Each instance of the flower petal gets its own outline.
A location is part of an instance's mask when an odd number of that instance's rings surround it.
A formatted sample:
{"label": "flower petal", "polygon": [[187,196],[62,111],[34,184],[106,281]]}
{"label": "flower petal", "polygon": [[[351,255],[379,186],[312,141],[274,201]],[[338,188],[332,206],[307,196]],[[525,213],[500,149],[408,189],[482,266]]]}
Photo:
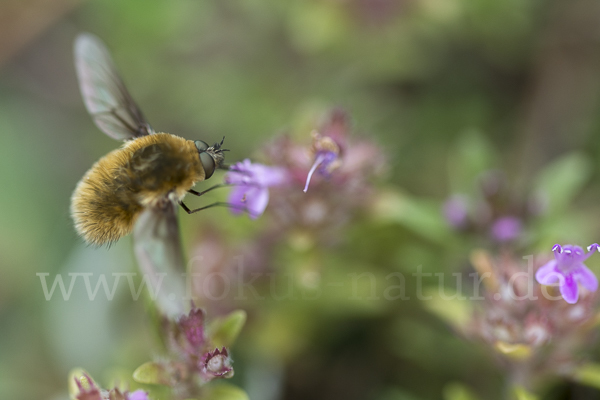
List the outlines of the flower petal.
{"label": "flower petal", "polygon": [[573,274],[575,280],[587,289],[593,292],[598,289],[598,280],[591,270],[581,263],[574,271]]}
{"label": "flower petal", "polygon": [[305,186],[303,190],[306,193],[308,189],[311,180],[314,172],[315,172],[318,166],[323,162],[325,158],[323,154],[318,154],[315,160],[308,173],[306,180]]}
{"label": "flower petal", "polygon": [[250,187],[242,185],[238,186],[235,186],[230,193],[227,201],[235,207],[230,207],[230,211],[234,214],[238,215],[243,213],[245,208],[247,207],[246,199],[247,197],[247,191],[252,188]]}
{"label": "flower petal", "polygon": [[279,167],[268,166],[260,164],[253,164],[254,180],[258,186],[268,187],[281,185],[287,182],[290,178],[288,173],[286,169]]}
{"label": "flower petal", "polygon": [[230,167],[229,171],[225,177],[225,183],[233,185],[242,185],[267,187],[281,185],[285,183],[289,180],[289,174],[285,168],[269,166],[257,163],[251,163],[249,159],[245,159],[243,162],[239,162]]}
{"label": "flower petal", "polygon": [[565,276],[563,281],[560,286],[560,291],[563,297],[567,303],[571,304],[575,304],[577,301],[579,296],[577,283],[573,277],[574,276],[570,274]]}
{"label": "flower petal", "polygon": [[251,218],[255,219],[262,215],[268,203],[269,199],[269,193],[268,189],[264,188],[258,188],[254,187],[252,191],[251,196],[248,192],[248,197],[246,201],[249,214]]}
{"label": "flower petal", "polygon": [[224,179],[227,184],[237,185],[245,183],[249,181],[253,176],[252,165],[249,159],[246,159],[243,161],[235,164],[231,166],[229,172],[226,174]]}
{"label": "flower petal", "polygon": [[507,217],[502,217],[496,220],[492,226],[491,231],[492,236],[498,241],[502,242],[505,241],[509,241],[517,238],[521,234],[522,230],[522,223],[518,218],[510,216],[505,216]]}
{"label": "flower petal", "polygon": [[141,390],[137,390],[133,392],[128,394],[127,399],[128,400],[148,400],[148,395],[145,391]]}
{"label": "flower petal", "polygon": [[454,228],[462,228],[467,224],[468,220],[468,214],[467,201],[465,197],[460,195],[454,195],[444,202],[443,209],[444,216],[449,225],[450,225]]}
{"label": "flower petal", "polygon": [[562,280],[563,275],[557,268],[558,264],[556,260],[552,260],[547,263],[538,269],[535,275],[536,280],[543,285],[549,285],[554,284]]}

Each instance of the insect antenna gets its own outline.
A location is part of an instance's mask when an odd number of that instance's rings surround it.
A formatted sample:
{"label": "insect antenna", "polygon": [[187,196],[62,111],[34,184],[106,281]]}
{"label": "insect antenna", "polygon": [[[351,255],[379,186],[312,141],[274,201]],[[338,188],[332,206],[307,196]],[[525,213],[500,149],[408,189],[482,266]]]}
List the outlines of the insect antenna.
{"label": "insect antenna", "polygon": [[225,150],[221,149],[221,145],[222,146],[224,142],[225,137],[224,135],[220,143],[218,142],[217,142],[212,146],[214,150],[224,151],[228,151],[229,150]]}

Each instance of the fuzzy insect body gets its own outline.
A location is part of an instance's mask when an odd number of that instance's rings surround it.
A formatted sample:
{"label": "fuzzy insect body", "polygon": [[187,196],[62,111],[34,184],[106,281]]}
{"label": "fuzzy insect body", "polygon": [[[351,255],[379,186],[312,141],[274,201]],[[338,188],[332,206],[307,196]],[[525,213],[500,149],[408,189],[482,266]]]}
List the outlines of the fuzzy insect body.
{"label": "fuzzy insect body", "polygon": [[78,184],[71,199],[71,213],[77,231],[89,244],[100,245],[114,242],[132,231],[136,220],[145,209],[156,210],[151,216],[159,221],[168,214],[168,224],[176,226],[175,213],[161,213],[166,200],[182,206],[186,212],[192,213],[221,203],[215,203],[191,211],[182,201],[187,192],[200,196],[211,189],[199,193],[191,189],[195,183],[210,178],[216,169],[221,168],[224,159],[222,141],[211,146],[202,140],[192,141],[171,134],[155,132],[127,90],[104,44],[96,37],[90,34],[80,34],[75,41],[75,64],[81,92],[86,107],[99,129],[112,138],[126,142],[122,147],[110,153],[95,163]]}
{"label": "fuzzy insect body", "polygon": [[143,136],[128,142],[121,148],[113,151],[101,159],[87,172],[79,183],[72,197],[71,212],[77,232],[89,243],[99,245],[113,242],[130,233],[137,218],[145,207],[152,206],[167,197],[175,201],[181,201],[194,184],[205,179],[205,173],[194,142],[177,136],[165,133],[158,133],[153,135]]}

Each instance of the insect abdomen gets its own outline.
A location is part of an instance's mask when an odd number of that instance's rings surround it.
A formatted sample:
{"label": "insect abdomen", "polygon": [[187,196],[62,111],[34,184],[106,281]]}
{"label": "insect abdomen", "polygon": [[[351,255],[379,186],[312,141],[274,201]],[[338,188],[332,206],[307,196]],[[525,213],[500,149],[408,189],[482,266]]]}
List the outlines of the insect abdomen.
{"label": "insect abdomen", "polygon": [[204,179],[204,173],[194,143],[173,135],[161,133],[138,138],[129,142],[123,147],[110,153],[97,162],[84,176],[78,185],[72,197],[71,212],[77,232],[88,242],[97,245],[113,242],[132,231],[135,221],[144,207],[149,205],[173,192],[177,199],[182,199],[186,193],[196,182]]}

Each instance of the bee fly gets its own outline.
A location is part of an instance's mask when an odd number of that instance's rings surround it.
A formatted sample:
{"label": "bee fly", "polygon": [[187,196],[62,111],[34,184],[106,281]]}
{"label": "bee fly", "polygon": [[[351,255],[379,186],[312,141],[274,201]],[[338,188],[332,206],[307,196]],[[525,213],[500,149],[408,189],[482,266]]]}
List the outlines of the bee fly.
{"label": "bee fly", "polygon": [[191,211],[182,201],[187,192],[199,196],[221,185],[217,185],[202,192],[191,189],[195,183],[209,179],[217,168],[223,168],[224,156],[223,141],[210,146],[202,140],[192,141],[172,134],[155,132],[131,97],[118,73],[107,49],[97,37],[86,33],[78,36],[75,42],[75,64],[81,92],[87,109],[99,129],[112,138],[125,141],[122,147],[109,153],[93,165],[78,183],[71,200],[71,213],[77,231],[89,244],[100,245],[114,242],[131,232],[135,222],[145,209],[163,207],[166,200],[180,205],[188,214],[217,205],[227,205],[227,203],[215,203]]}

